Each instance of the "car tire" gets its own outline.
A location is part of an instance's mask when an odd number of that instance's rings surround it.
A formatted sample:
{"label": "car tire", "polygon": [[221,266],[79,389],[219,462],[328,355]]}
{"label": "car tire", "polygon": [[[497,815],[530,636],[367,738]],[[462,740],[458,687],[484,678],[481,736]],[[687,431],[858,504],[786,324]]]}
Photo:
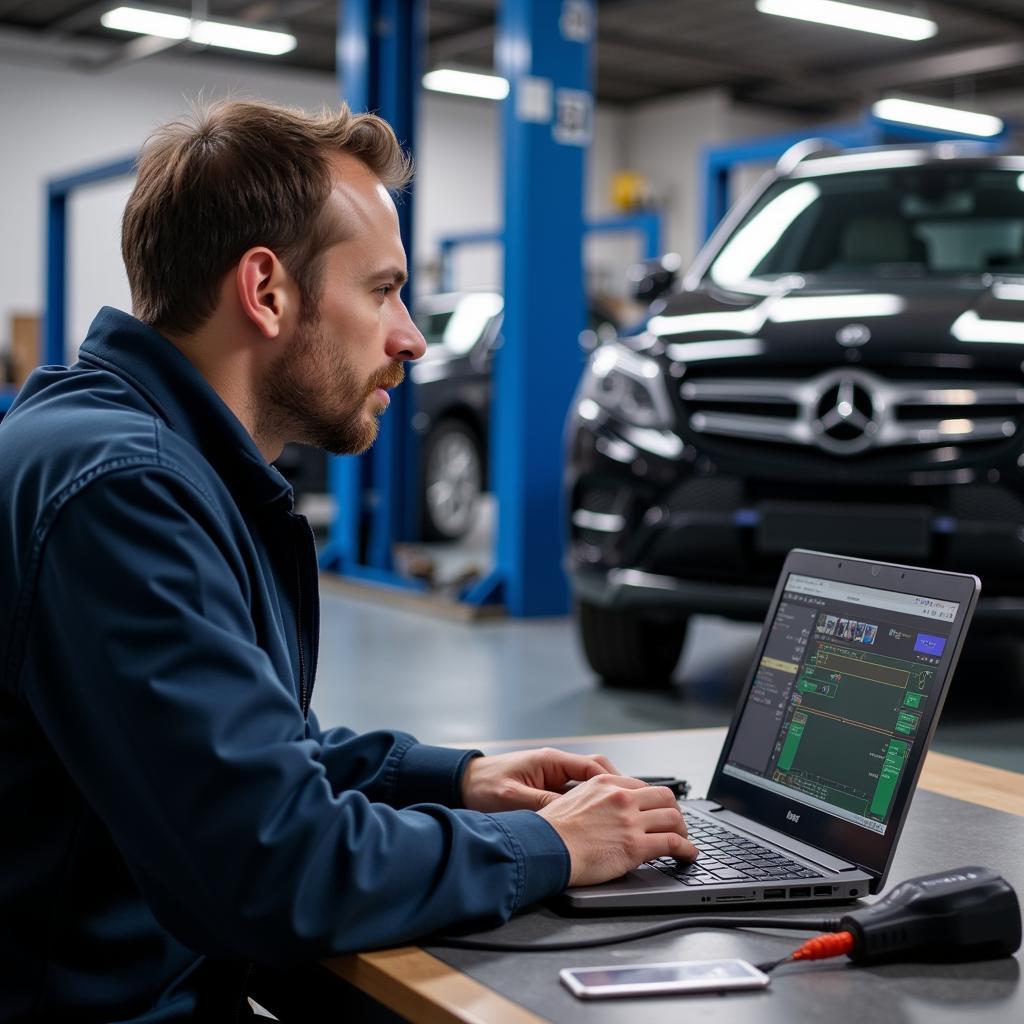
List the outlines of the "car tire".
{"label": "car tire", "polygon": [[605,686],[627,689],[668,689],[685,640],[687,628],[687,618],[658,619],[628,610],[606,608],[580,600],[576,606],[576,615],[583,651],[590,666]]}
{"label": "car tire", "polygon": [[483,455],[481,442],[476,432],[461,420],[447,419],[439,422],[423,441],[422,452],[421,517],[423,539],[430,541],[454,541],[464,536],[474,524],[483,487]]}

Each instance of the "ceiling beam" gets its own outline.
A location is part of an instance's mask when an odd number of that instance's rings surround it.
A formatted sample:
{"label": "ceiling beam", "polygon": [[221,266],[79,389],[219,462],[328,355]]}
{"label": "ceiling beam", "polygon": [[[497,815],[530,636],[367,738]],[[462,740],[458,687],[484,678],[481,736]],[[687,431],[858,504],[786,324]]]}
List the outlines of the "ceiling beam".
{"label": "ceiling beam", "polygon": [[973,0],[929,0],[928,9],[933,16],[944,12],[969,19],[982,28],[1003,32],[1009,30],[1024,34],[1024,18],[1000,12],[979,10]]}
{"label": "ceiling beam", "polygon": [[942,81],[1024,66],[1024,38],[1018,40],[954,49],[931,55],[900,62],[881,64],[858,70],[847,71],[839,76],[847,88],[863,91]]}
{"label": "ceiling beam", "polygon": [[493,23],[482,23],[470,28],[439,36],[429,41],[428,48],[430,59],[436,63],[457,60],[466,53],[471,53],[482,48],[486,48],[493,52],[495,37],[495,29]]}

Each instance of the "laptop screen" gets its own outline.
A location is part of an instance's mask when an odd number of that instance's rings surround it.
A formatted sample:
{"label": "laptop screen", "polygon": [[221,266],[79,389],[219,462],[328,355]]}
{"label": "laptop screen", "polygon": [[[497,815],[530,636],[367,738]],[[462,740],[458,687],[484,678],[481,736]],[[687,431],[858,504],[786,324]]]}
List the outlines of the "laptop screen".
{"label": "laptop screen", "polygon": [[[884,836],[890,823],[896,793],[918,743],[926,744],[953,645],[951,640],[960,606],[958,602],[789,572],[745,703],[721,768],[723,773]],[[789,811],[791,822],[800,817]]]}

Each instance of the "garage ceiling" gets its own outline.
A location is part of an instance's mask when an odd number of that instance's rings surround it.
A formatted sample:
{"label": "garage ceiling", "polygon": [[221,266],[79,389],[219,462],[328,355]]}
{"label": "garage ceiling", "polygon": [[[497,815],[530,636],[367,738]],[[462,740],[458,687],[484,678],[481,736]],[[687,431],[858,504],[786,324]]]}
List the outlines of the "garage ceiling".
{"label": "garage ceiling", "polygon": [[[1024,86],[1024,4],[1019,0],[931,0],[927,2],[872,0],[873,6],[930,16],[938,25],[937,35],[923,42],[909,42],[766,15],[755,10],[755,0],[598,0],[597,92],[600,102],[627,105],[713,86],[725,86],[737,100],[818,115],[871,101],[884,91],[896,91],[983,107],[987,95]],[[0,0],[0,56],[10,57],[19,39],[51,44],[50,59],[77,60],[101,70],[140,57],[139,45],[99,24],[100,13],[118,4],[113,0]],[[337,8],[336,0],[209,0],[208,17],[287,29],[299,39],[296,49],[282,58],[248,57],[231,54],[230,58],[332,72]],[[492,67],[496,0],[430,0],[428,64],[483,69]],[[180,42],[173,49],[192,52],[197,59],[225,59],[225,51],[208,51]],[[188,4],[171,0],[158,6],[188,13]]]}

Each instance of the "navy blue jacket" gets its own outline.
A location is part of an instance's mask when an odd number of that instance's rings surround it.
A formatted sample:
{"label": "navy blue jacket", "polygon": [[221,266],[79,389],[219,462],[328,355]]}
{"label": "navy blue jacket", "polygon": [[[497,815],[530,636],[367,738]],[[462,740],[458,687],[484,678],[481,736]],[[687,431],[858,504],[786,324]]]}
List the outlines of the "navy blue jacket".
{"label": "navy blue jacket", "polygon": [[462,772],[471,753],[426,746],[405,733],[322,730],[309,709],[318,645],[317,565],[310,529],[293,508],[291,489],[192,364],[164,337],[124,313],[105,308],[95,320],[76,365],[35,370],[0,426],[0,816],[0,1020],[179,1021],[207,1011],[226,1019],[250,962],[284,965],[407,940],[458,921],[496,922],[567,884],[569,857],[556,832],[532,811],[488,815],[459,809]]}

